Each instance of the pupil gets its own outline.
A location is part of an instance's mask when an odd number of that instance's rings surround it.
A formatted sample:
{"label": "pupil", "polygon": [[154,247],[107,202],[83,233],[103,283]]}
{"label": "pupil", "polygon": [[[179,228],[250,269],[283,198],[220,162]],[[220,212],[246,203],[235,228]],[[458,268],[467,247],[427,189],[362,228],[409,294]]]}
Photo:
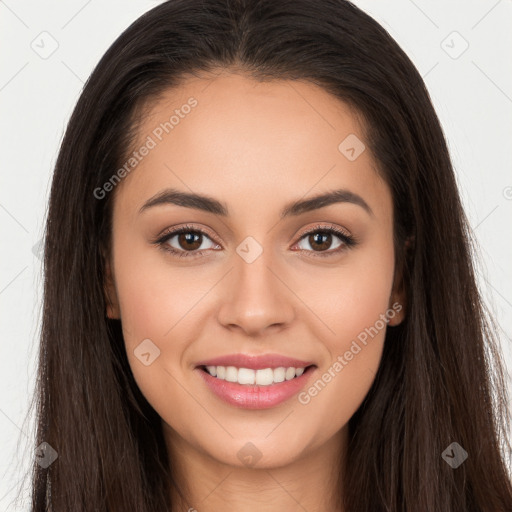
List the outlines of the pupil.
{"label": "pupil", "polygon": [[[326,239],[331,236],[330,235],[329,233],[317,233],[312,236],[313,240],[312,246],[316,244],[317,245],[324,246],[319,248],[323,249],[327,249],[330,247],[330,243],[326,243]],[[318,241],[318,238],[320,238],[320,241]]]}
{"label": "pupil", "polygon": [[198,243],[199,238],[200,240],[200,236],[199,234],[189,233],[182,233],[180,236],[180,241],[179,239],[180,245],[183,241],[183,245],[189,249],[196,249],[202,244]]}

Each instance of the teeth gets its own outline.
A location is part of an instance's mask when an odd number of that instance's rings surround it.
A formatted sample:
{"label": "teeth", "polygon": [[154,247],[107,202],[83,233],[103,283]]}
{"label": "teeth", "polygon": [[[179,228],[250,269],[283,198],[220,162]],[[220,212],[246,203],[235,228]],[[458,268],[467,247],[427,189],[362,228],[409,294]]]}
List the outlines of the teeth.
{"label": "teeth", "polygon": [[279,367],[274,369],[270,368],[256,370],[245,368],[237,368],[233,366],[223,367],[225,366],[206,366],[207,372],[212,376],[221,380],[225,380],[229,382],[237,382],[243,385],[254,385],[266,386],[290,380],[303,374],[306,368],[284,367]]}
{"label": "teeth", "polygon": [[237,382],[241,384],[255,384],[255,371],[250,369],[242,368],[241,367],[238,371]]}
{"label": "teeth", "polygon": [[266,385],[270,385],[274,383],[274,371],[270,368],[265,368],[267,369],[251,370],[251,371],[255,373],[256,379],[256,384],[265,386]]}
{"label": "teeth", "polygon": [[295,368],[291,367],[290,367],[286,369],[285,374],[285,378],[286,380],[290,380],[295,377]]}
{"label": "teeth", "polygon": [[229,382],[237,382],[238,376],[238,372],[237,368],[232,366],[228,366],[227,368],[226,366],[225,380]]}
{"label": "teeth", "polygon": [[286,369],[282,367],[281,367],[274,369],[274,382],[278,382],[276,383],[283,382],[285,379],[285,375]]}

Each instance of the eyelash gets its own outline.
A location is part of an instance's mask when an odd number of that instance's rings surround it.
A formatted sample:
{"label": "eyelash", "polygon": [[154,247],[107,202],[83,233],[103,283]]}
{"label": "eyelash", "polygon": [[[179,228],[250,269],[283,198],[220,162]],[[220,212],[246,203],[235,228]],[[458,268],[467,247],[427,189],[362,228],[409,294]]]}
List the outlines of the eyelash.
{"label": "eyelash", "polygon": [[[331,251],[314,251],[299,249],[299,252],[313,253],[313,257],[327,257],[339,254],[342,251],[356,246],[358,242],[354,237],[347,234],[338,228],[331,226],[319,225],[302,234],[297,243],[309,235],[318,233],[327,234],[333,234],[341,239],[342,245],[336,249]],[[175,230],[164,232],[162,235],[152,242],[157,245],[163,250],[172,254],[178,257],[189,257],[194,258],[200,256],[209,249],[197,251],[187,251],[174,249],[167,244],[169,240],[178,235],[185,233],[191,233],[204,235],[211,240],[212,238],[206,231],[187,225]]]}

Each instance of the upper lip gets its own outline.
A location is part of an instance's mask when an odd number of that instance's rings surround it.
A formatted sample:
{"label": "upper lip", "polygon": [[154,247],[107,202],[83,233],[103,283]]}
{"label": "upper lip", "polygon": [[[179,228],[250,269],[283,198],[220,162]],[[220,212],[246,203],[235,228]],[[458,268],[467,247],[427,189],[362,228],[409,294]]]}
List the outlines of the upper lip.
{"label": "upper lip", "polygon": [[258,369],[286,367],[304,368],[314,364],[313,362],[300,360],[276,354],[252,355],[239,353],[221,356],[211,359],[199,362],[196,366],[233,366],[239,368]]}

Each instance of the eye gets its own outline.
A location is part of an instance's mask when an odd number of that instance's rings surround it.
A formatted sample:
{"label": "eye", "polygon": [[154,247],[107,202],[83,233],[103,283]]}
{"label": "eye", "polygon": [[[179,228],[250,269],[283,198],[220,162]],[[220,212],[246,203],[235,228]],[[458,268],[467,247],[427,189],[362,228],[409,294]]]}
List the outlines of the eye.
{"label": "eye", "polygon": [[[179,257],[196,257],[200,256],[209,249],[213,249],[217,250],[221,246],[213,242],[209,234],[201,229],[189,225],[180,228],[164,232],[158,239],[152,242],[158,245],[164,250],[173,254]],[[350,247],[355,246],[357,242],[355,238],[342,230],[332,226],[327,226],[319,225],[310,230],[302,235],[297,245],[298,245],[301,252],[307,252],[316,257],[325,257],[340,253]],[[304,242],[314,249],[312,251],[299,246]],[[338,243],[334,245],[334,250],[332,250],[332,240],[333,236],[338,239]],[[204,247],[203,245],[208,240],[216,247]]]}
{"label": "eye", "polygon": [[[347,249],[356,245],[356,241],[354,237],[340,229],[332,226],[316,226],[301,236],[301,238],[298,244],[300,250],[312,253],[312,256],[317,257],[326,257],[338,254]],[[313,248],[312,251],[299,246],[303,242]],[[334,250],[333,247],[333,236],[338,239],[338,243],[334,242]]]}
{"label": "eye", "polygon": [[218,246],[218,244],[213,243],[209,235],[203,230],[189,226],[185,226],[175,230],[169,231],[163,234],[155,243],[161,246],[163,250],[170,252],[180,257],[194,257],[202,254],[205,250],[213,248],[211,247],[204,247],[203,245],[206,239]]}

